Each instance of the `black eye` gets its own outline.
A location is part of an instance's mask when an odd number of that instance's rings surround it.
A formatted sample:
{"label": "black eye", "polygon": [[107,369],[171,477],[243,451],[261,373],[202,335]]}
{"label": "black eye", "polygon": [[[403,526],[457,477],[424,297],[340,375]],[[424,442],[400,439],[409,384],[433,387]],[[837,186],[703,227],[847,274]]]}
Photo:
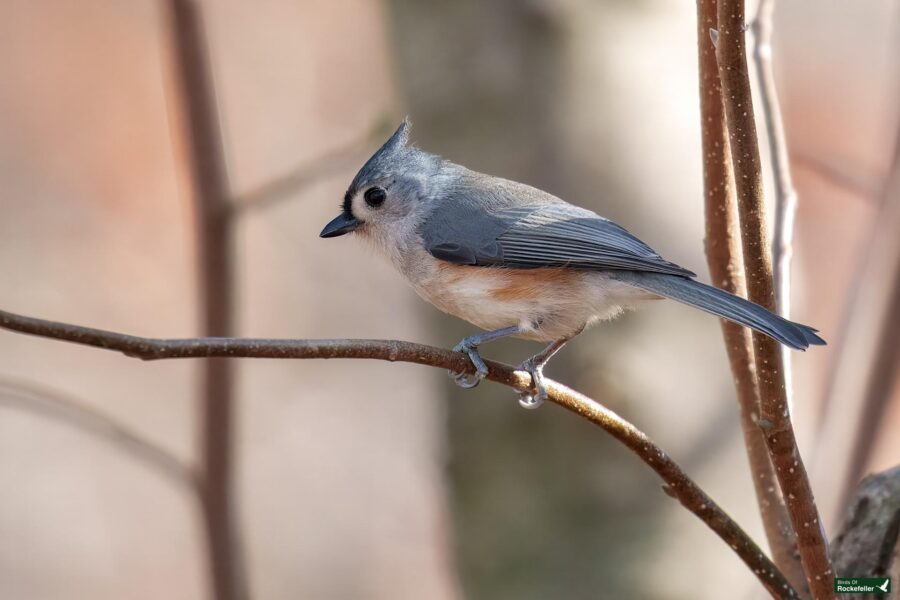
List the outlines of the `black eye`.
{"label": "black eye", "polygon": [[364,194],[365,202],[371,207],[378,207],[383,204],[386,198],[386,193],[384,189],[379,187],[371,187]]}

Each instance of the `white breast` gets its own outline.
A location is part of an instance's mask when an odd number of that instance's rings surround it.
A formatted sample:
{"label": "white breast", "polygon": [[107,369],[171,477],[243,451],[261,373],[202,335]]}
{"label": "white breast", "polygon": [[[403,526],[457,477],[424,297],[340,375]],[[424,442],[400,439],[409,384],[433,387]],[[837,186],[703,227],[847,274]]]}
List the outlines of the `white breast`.
{"label": "white breast", "polygon": [[435,259],[423,249],[414,253],[409,253],[396,263],[401,272],[407,277],[419,295],[441,310],[470,322],[487,331],[517,325],[525,331],[520,337],[542,341],[550,341],[574,335],[584,327],[596,321],[611,318],[649,296],[646,292],[611,279],[602,273],[562,268],[538,269],[513,269],[456,265]]}

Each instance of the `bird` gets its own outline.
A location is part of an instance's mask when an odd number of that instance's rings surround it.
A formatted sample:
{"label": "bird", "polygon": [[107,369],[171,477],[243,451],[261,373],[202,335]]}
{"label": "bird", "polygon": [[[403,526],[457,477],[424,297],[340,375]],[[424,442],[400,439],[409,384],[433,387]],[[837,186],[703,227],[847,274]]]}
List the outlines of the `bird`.
{"label": "bird", "polygon": [[485,332],[464,337],[453,349],[468,356],[475,373],[449,373],[461,388],[475,387],[489,372],[478,350],[482,344],[509,336],[547,343],[545,348],[518,366],[532,376],[532,389],[521,393],[520,404],[526,408],[538,408],[548,397],[543,367],[567,342],[592,325],[659,298],[671,299],[758,331],[793,349],[804,350],[810,345],[825,345],[816,329],[787,320],[750,301],[695,280],[696,274],[667,260],[627,230],[608,219],[528,185],[474,171],[413,146],[409,140],[411,124],[407,117],[390,137],[361,167],[344,195],[339,214],[324,227],[319,237],[329,238],[350,234],[364,238],[380,253],[387,257],[421,297],[440,310],[474,324]]}

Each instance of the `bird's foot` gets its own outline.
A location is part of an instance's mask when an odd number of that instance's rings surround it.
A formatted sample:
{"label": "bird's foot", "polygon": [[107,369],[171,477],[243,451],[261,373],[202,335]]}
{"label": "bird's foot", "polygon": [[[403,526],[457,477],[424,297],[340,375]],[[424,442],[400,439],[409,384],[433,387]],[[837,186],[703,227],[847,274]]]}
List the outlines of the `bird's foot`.
{"label": "bird's foot", "polygon": [[532,359],[528,359],[521,364],[517,369],[526,371],[531,375],[533,391],[523,392],[520,394],[519,403],[523,408],[530,409],[535,409],[539,407],[547,400],[548,396],[543,374],[543,363],[537,363]]}
{"label": "bird's foot", "polygon": [[475,336],[465,338],[453,348],[454,352],[466,353],[476,370],[475,374],[463,373],[457,373],[453,371],[448,371],[448,374],[458,386],[468,389],[476,387],[488,374],[488,369],[478,351],[478,342],[472,338]]}

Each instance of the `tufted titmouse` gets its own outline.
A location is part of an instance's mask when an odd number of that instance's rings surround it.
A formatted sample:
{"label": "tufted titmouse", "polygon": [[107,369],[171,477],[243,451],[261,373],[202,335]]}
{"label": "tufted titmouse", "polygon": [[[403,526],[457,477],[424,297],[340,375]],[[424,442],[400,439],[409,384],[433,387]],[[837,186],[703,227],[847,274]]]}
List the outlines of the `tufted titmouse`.
{"label": "tufted titmouse", "polygon": [[477,370],[473,377],[450,373],[461,387],[474,387],[488,373],[477,346],[507,335],[551,343],[520,366],[532,375],[535,391],[519,400],[527,409],[539,406],[546,397],[542,369],[551,356],[587,326],[612,317],[649,299],[670,298],[759,331],[792,348],[801,350],[825,343],[812,328],[786,320],[749,301],[692,279],[696,274],[666,260],[628,231],[603,217],[527,185],[475,172],[408,145],[410,125],[406,119],[391,137],[360,169],[343,198],[342,213],[324,227],[320,237],[333,237],[357,231],[387,255],[420,296],[443,311],[466,320],[488,331],[463,339],[453,350],[466,353]]}

